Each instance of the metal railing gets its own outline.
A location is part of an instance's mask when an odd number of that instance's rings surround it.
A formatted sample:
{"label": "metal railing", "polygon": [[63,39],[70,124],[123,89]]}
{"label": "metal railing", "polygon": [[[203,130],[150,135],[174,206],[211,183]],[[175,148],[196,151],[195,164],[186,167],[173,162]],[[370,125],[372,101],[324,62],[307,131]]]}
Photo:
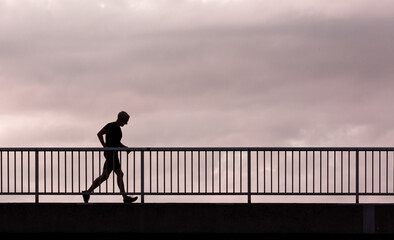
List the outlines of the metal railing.
{"label": "metal railing", "polygon": [[[82,190],[86,190],[101,173],[104,162],[104,151],[118,151],[119,157],[121,163],[126,194],[131,195],[139,195],[141,203],[145,203],[145,196],[163,195],[240,196],[247,196],[247,202],[251,204],[253,196],[336,196],[354,196],[355,203],[359,203],[360,196],[394,196],[394,148],[370,148],[338,147],[334,148],[320,147],[257,147],[250,148],[238,147],[190,147],[156,148],[0,148],[0,195],[35,195],[35,203],[39,203],[39,197],[45,195],[80,195]],[[116,184],[116,178],[113,173],[108,180],[97,188],[93,194],[100,195],[116,195],[121,194]]]}

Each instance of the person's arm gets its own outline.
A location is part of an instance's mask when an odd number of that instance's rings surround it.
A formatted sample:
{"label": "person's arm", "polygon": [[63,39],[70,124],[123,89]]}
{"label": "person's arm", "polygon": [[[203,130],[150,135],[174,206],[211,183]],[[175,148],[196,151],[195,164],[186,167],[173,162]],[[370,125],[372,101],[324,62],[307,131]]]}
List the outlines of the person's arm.
{"label": "person's arm", "polygon": [[103,135],[106,134],[105,128],[104,128],[100,130],[97,135],[99,139],[100,142],[105,149],[107,146],[104,140],[104,139]]}

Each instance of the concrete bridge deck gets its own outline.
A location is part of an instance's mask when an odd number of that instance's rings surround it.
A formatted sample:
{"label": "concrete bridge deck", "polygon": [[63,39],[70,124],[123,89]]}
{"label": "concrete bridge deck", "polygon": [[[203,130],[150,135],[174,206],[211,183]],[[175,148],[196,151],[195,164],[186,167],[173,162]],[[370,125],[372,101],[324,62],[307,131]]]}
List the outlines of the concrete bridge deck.
{"label": "concrete bridge deck", "polygon": [[107,203],[88,204],[64,203],[2,203],[0,207],[0,232],[102,232],[167,233],[251,233],[274,234],[362,234],[367,233],[394,234],[394,205],[388,204],[358,204],[231,204],[161,203],[129,204]]}

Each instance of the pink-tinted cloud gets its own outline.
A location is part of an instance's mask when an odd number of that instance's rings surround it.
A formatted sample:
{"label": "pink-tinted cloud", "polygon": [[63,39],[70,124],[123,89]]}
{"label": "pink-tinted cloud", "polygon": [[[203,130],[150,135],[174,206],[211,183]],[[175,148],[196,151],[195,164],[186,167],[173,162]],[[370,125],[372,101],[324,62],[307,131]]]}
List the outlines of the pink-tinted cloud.
{"label": "pink-tinted cloud", "polygon": [[392,63],[394,59],[391,40],[394,36],[391,1],[383,1],[372,6],[369,1],[306,1],[260,1],[255,0],[235,1],[163,1],[130,1],[17,1],[7,1],[0,3],[0,118],[0,146],[99,146],[96,136],[97,131],[106,123],[114,120],[118,111],[126,109],[132,116],[132,122],[123,129],[125,143],[131,146],[305,146],[390,146],[394,136],[390,106],[394,96],[390,91],[394,84]]}

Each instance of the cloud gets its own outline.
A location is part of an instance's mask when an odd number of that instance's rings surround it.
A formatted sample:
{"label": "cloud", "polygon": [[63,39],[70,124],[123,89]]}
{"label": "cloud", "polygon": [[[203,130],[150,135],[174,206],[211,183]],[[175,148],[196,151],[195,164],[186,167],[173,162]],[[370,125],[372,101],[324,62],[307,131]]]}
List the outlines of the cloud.
{"label": "cloud", "polygon": [[113,121],[118,111],[125,110],[132,114],[131,124],[123,129],[125,145],[146,146],[236,146],[339,145],[390,145],[393,129],[389,107],[393,97],[391,93],[393,71],[391,64],[394,59],[391,40],[394,36],[391,24],[393,2],[385,1],[371,7],[370,1],[348,1],[344,2],[320,1],[218,1],[135,0],[130,1],[3,1],[0,6],[0,81],[3,86],[0,90],[0,106],[2,113],[0,145],[98,145],[96,133],[106,122]]}

